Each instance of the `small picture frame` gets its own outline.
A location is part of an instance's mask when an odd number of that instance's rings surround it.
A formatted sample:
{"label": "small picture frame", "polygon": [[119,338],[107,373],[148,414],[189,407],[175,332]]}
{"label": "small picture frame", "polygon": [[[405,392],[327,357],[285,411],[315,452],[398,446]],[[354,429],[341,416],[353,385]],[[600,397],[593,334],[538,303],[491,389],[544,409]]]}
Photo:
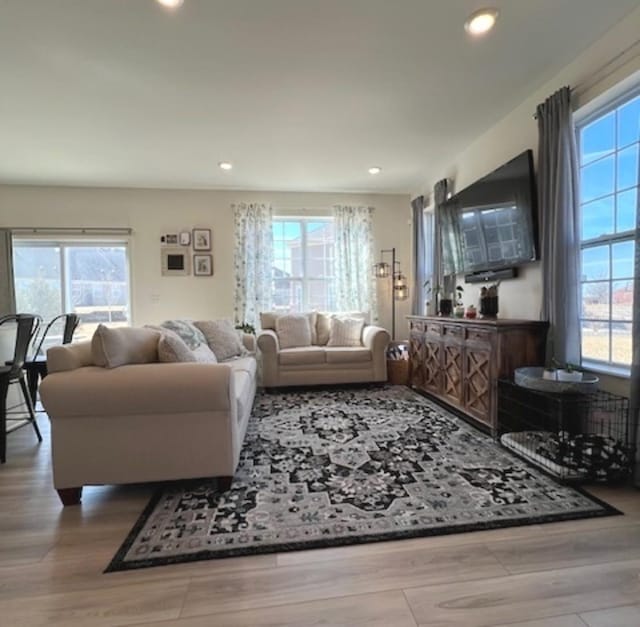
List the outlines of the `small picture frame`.
{"label": "small picture frame", "polygon": [[212,255],[208,254],[194,254],[193,259],[194,276],[213,276],[213,262]]}
{"label": "small picture frame", "polygon": [[181,231],[179,234],[179,244],[182,246],[189,246],[191,243],[191,235],[190,231]]}
{"label": "small picture frame", "polygon": [[193,249],[199,251],[211,251],[211,229],[205,229],[193,228]]}
{"label": "small picture frame", "polygon": [[161,243],[165,245],[172,246],[176,246],[178,243],[178,235],[175,233],[166,233],[168,234],[164,234],[161,238]]}

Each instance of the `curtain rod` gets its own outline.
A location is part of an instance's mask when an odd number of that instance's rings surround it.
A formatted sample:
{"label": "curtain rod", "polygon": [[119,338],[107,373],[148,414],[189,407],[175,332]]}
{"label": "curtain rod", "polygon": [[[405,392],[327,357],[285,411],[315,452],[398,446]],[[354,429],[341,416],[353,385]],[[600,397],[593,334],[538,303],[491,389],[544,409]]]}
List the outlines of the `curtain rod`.
{"label": "curtain rod", "polygon": [[[626,63],[640,56],[640,40],[638,39],[601,66],[595,71],[590,74],[590,76],[570,89],[572,94],[579,94],[585,92],[610,76]],[[639,50],[632,54],[627,59],[621,60],[627,55],[634,50],[634,48],[639,48]],[[533,112],[533,119],[537,119],[537,112]]]}
{"label": "curtain rod", "polygon": [[8,227],[12,233],[21,234],[48,235],[46,234],[78,234],[101,235],[131,235],[133,231],[130,227],[89,227],[85,228],[77,227],[68,227],[70,228],[58,227],[41,228],[33,227]]}

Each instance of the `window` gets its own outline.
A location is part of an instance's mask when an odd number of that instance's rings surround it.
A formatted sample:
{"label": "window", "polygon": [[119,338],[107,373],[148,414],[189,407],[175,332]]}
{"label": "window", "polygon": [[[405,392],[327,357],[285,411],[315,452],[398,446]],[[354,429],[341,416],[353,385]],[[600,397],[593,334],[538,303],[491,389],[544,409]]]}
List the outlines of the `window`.
{"label": "window", "polygon": [[293,218],[274,218],[273,223],[274,256],[273,273],[272,307],[274,311],[293,312],[314,310],[327,311],[335,309],[334,258],[334,225],[332,219],[316,218],[301,219]]}
{"label": "window", "polygon": [[639,150],[640,128],[640,94],[636,91],[600,110],[579,123],[577,131],[578,135],[580,174],[580,217],[579,221],[581,248],[581,344],[582,364],[594,368],[601,367],[629,372],[632,356],[632,328],[635,231],[638,197]]}
{"label": "window", "polygon": [[128,249],[126,242],[119,241],[89,242],[81,240],[49,241],[13,237],[13,265],[17,311],[40,314],[45,322],[62,313],[77,313],[80,317],[80,324],[76,332],[76,337],[91,337],[99,322],[110,326],[124,326],[130,324],[130,303]]}

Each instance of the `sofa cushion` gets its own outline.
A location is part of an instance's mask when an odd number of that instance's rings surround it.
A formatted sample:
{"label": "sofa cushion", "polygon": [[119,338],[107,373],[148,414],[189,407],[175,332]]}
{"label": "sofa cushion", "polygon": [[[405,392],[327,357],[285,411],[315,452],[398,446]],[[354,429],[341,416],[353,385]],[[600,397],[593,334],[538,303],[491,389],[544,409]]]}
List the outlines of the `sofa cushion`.
{"label": "sofa cushion", "polygon": [[373,358],[371,349],[360,347],[327,347],[325,350],[327,363],[358,363],[371,362]]}
{"label": "sofa cushion", "polygon": [[311,346],[311,330],[308,316],[304,314],[287,314],[277,318],[275,322],[279,345],[281,349]]}
{"label": "sofa cushion", "polygon": [[113,368],[124,365],[158,362],[158,346],[160,335],[157,331],[144,328],[132,328],[128,327],[110,328],[100,324],[94,333],[91,343],[92,360],[95,365],[107,368]]}
{"label": "sofa cushion", "polygon": [[345,312],[341,313],[318,313],[316,325],[317,333],[316,340],[311,343],[323,346],[328,343],[330,335],[331,323],[331,319],[335,317],[342,319],[343,318],[361,318],[366,325],[369,321],[369,315],[364,312]]}
{"label": "sofa cushion", "polygon": [[[277,319],[285,315],[290,315],[276,312],[262,312],[260,315],[260,325],[262,330],[271,330],[276,331],[276,323]],[[311,331],[311,344],[317,344],[317,332],[316,328],[317,324],[317,312],[313,311],[314,312],[307,312],[295,315],[304,315],[308,317]]]}
{"label": "sofa cushion", "polygon": [[217,357],[207,344],[202,344],[192,351],[196,361],[200,363],[218,363]]}
{"label": "sofa cushion", "polygon": [[161,335],[158,345],[158,353],[159,361],[164,363],[187,362],[194,362],[198,361],[194,352],[190,350],[186,343],[182,339],[181,337],[174,333],[167,333]]}
{"label": "sofa cushion", "polygon": [[206,321],[197,321],[193,323],[201,332],[205,338],[206,342],[219,361],[223,361],[231,358],[235,356],[239,356],[246,352],[239,335],[233,324],[230,320],[208,320]]}
{"label": "sofa cushion", "polygon": [[190,350],[195,350],[200,344],[207,344],[207,340],[201,331],[196,327],[194,323],[188,320],[179,319],[164,321],[160,326],[170,330],[177,334],[184,342]]}
{"label": "sofa cushion", "polygon": [[326,346],[346,346],[353,347],[362,346],[362,342],[361,338],[364,325],[364,320],[361,318],[347,318],[331,317],[330,335]]}
{"label": "sofa cushion", "polygon": [[304,347],[285,349],[281,350],[278,354],[278,360],[281,365],[309,365],[325,363],[325,349],[321,347],[308,346],[310,347]]}

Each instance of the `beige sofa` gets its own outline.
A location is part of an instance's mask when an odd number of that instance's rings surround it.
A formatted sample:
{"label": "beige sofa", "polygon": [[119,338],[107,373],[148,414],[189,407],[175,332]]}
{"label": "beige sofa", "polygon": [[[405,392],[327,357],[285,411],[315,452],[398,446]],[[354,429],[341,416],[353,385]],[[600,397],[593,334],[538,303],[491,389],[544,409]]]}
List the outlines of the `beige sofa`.
{"label": "beige sofa", "polygon": [[261,361],[261,385],[267,388],[275,387],[372,382],[383,382],[387,380],[386,349],[390,340],[390,334],[381,327],[364,324],[360,346],[327,346],[327,339],[329,314],[316,314],[315,323],[314,344],[307,346],[281,349],[275,326],[275,316],[271,314],[262,314],[262,330],[257,338]]}
{"label": "beige sofa", "polygon": [[[41,399],[51,421],[53,473],[54,485],[65,505],[79,502],[83,485],[132,483],[219,476],[222,489],[227,489],[236,469],[256,390],[256,360],[253,354],[221,363],[148,363],[106,368],[93,365],[90,341],[52,348],[48,352],[48,375],[40,387]],[[243,341],[247,349],[255,351],[255,338],[246,334]]]}

